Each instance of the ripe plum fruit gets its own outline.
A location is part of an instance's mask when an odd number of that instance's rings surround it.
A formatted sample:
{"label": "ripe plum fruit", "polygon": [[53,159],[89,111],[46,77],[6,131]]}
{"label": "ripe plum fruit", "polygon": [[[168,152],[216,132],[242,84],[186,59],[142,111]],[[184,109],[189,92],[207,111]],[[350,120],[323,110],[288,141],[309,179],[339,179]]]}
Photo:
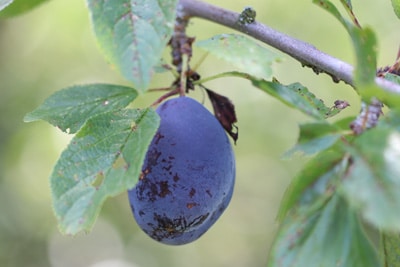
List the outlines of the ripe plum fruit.
{"label": "ripe plum fruit", "polygon": [[235,178],[235,161],[232,148],[224,129],[213,115],[197,101],[184,96],[169,100],[160,105],[156,111],[160,117],[160,126],[149,147],[138,183],[134,188],[128,191],[129,200],[134,217],[141,229],[152,238],[163,243],[173,245],[182,245],[196,240],[212,226],[224,211],[228,205],[232,196]]}

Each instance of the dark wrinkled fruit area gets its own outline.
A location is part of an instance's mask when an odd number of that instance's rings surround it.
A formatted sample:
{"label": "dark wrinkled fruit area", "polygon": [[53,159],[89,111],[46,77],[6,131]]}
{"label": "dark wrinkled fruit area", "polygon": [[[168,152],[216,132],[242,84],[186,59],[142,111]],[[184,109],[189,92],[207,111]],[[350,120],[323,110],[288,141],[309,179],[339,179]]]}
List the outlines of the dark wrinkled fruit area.
{"label": "dark wrinkled fruit area", "polygon": [[199,103],[189,97],[178,97],[164,103],[158,107],[157,112],[161,119],[160,126],[148,150],[139,180],[135,188],[129,191],[129,199],[134,216],[140,228],[152,238],[162,243],[174,245],[182,245],[196,240],[208,230],[220,216],[229,204],[233,192],[235,176],[235,161],[230,142],[222,127],[215,117]]}

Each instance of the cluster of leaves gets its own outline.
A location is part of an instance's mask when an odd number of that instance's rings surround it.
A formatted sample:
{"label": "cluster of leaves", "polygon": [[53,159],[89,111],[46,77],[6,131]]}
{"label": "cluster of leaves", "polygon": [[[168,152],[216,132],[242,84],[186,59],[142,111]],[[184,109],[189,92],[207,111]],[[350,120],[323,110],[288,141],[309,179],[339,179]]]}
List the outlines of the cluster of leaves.
{"label": "cluster of leaves", "polygon": [[[376,40],[373,31],[368,28],[361,28],[353,12],[350,1],[341,1],[352,21],[345,19],[331,2],[326,0],[314,0],[313,2],[322,7],[339,20],[351,37],[356,55],[355,78],[356,87],[362,101],[369,103],[377,98],[391,109],[377,126],[359,135],[346,131],[352,118],[347,118],[329,125],[325,120],[300,126],[300,135],[298,144],[287,153],[300,152],[307,154],[317,154],[294,179],[285,194],[280,208],[279,217],[281,227],[270,255],[269,264],[275,266],[398,266],[400,262],[398,258],[400,241],[400,217],[398,213],[400,206],[400,169],[397,164],[400,159],[400,136],[398,120],[399,95],[390,93],[379,88],[374,81],[376,74]],[[378,240],[371,241],[371,232],[375,232]],[[388,75],[388,79],[395,81],[392,75]],[[369,236],[364,228],[368,224]],[[369,108],[366,113],[375,111]]]}
{"label": "cluster of leaves", "polygon": [[[207,40],[196,42],[198,47],[224,59],[243,72],[235,71],[219,74],[209,79],[228,76],[248,79],[253,85],[290,107],[299,110],[312,118],[313,122],[301,125],[298,144],[287,152],[286,157],[298,153],[315,156],[293,180],[282,201],[279,216],[281,226],[270,255],[269,266],[395,266],[399,265],[400,223],[400,169],[397,162],[400,157],[400,96],[383,90],[375,84],[376,66],[376,42],[374,32],[368,28],[361,28],[353,12],[350,0],[340,0],[351,19],[347,20],[329,0],[312,1],[326,10],[340,21],[351,37],[356,55],[355,82],[361,100],[367,103],[377,98],[391,109],[375,128],[356,136],[349,129],[349,124],[355,118],[347,118],[333,123],[326,119],[337,114],[343,107],[339,105],[327,106],[304,86],[299,83],[284,85],[272,78],[271,63],[280,60],[279,56],[245,36],[233,34],[218,35]],[[177,0],[116,1],[96,0],[87,0],[96,37],[107,59],[134,87],[105,84],[94,84],[70,87],[57,92],[51,96],[38,108],[26,115],[25,121],[45,120],[68,134],[76,134],[61,155],[50,178],[54,210],[62,232],[69,234],[91,229],[104,201],[133,187],[137,181],[147,148],[159,125],[159,118],[152,108],[138,109],[127,108],[139,94],[147,91],[153,74],[160,67],[160,59],[173,33]],[[18,0],[0,0],[0,14],[7,14],[9,8],[22,9],[17,7]],[[365,223],[380,234],[379,245],[372,243],[364,228]],[[386,75],[389,80],[399,83],[398,76]],[[392,0],[395,11],[399,16],[398,1]],[[30,1],[30,8],[42,1]]]}

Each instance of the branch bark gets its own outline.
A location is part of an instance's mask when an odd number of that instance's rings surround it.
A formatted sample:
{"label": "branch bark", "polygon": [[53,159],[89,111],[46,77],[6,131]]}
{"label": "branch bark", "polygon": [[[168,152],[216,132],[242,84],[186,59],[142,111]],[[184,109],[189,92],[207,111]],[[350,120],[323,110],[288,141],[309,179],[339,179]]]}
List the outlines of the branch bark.
{"label": "branch bark", "polygon": [[[180,0],[178,7],[183,12],[190,17],[196,17],[208,20],[217,23],[244,33],[257,39],[287,54],[300,62],[302,65],[310,67],[317,73],[324,72],[331,76],[335,82],[339,81],[343,81],[355,88],[353,72],[354,67],[343,61],[321,51],[312,45],[275,30],[263,24],[256,21],[250,24],[242,25],[238,23],[239,13],[228,10],[197,0]],[[390,92],[400,94],[400,86],[396,84],[379,77],[376,77],[375,81],[378,86]]]}

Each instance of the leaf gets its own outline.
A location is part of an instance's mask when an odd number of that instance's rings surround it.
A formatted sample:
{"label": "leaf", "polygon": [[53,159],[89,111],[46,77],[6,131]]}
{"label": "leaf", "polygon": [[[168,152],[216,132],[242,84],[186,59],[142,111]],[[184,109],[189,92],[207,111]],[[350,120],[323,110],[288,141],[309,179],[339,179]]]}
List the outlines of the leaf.
{"label": "leaf", "polygon": [[385,79],[398,84],[400,85],[400,76],[398,75],[397,75],[390,73],[386,73],[384,77]]}
{"label": "leaf", "polygon": [[356,26],[361,28],[361,27],[353,11],[351,1],[349,0],[341,0],[341,2],[347,12],[354,24]]}
{"label": "leaf", "polygon": [[221,34],[206,40],[196,42],[197,46],[232,64],[239,69],[259,78],[264,78],[269,79],[272,75],[272,70],[271,66],[273,62],[280,61],[280,56],[266,48],[260,45],[254,40],[242,35],[232,34]]}
{"label": "leaf", "polygon": [[400,231],[400,213],[396,212],[400,209],[400,167],[399,163],[400,157],[400,133],[387,127],[377,127],[365,132],[354,140],[353,144],[345,147],[352,156],[352,163],[342,182],[341,191],[353,208],[360,212],[366,220],[377,228],[386,231]]}
{"label": "leaf", "polygon": [[379,126],[382,127],[387,127],[390,129],[396,130],[396,131],[400,132],[400,109],[391,109],[379,122]]}
{"label": "leaf", "polygon": [[393,92],[386,90],[385,90],[374,84],[370,84],[372,85],[364,86],[359,90],[363,97],[364,101],[369,102],[373,99],[375,98],[377,99],[386,105],[390,108],[395,108],[399,106],[400,106],[400,96],[397,92]]}
{"label": "leaf", "polygon": [[[369,28],[360,29],[355,27],[351,27],[350,34],[352,38],[356,54],[356,59],[357,61],[354,76],[356,86],[362,86],[375,85],[375,81],[377,66],[377,61],[376,57],[377,51],[377,42],[376,37],[373,31]],[[362,88],[359,88],[360,93],[362,94]]]}
{"label": "leaf", "polygon": [[235,108],[231,100],[224,96],[216,93],[211,90],[204,87],[205,90],[212,104],[215,116],[228,134],[229,134],[234,141],[235,145],[238,138],[238,128],[235,124],[237,120]]}
{"label": "leaf", "polygon": [[[313,0],[313,3],[316,4],[321,7],[327,11],[332,15],[348,30],[354,26],[344,18],[343,17],[340,13],[339,11],[330,1],[326,0]],[[342,1],[344,0],[340,0]]]}
{"label": "leaf", "polygon": [[341,0],[341,2],[347,9],[352,10],[352,7],[351,0]]}
{"label": "leaf", "polygon": [[366,236],[359,222],[356,214],[338,194],[333,194],[322,202],[310,212],[309,210],[300,208],[288,216],[285,220],[280,230],[270,253],[269,267],[296,267],[300,266],[319,267],[343,267],[352,266],[375,267],[381,266],[377,253]]}
{"label": "leaf", "polygon": [[[338,120],[334,122],[335,127],[336,127],[342,130],[342,131],[349,130],[350,123],[354,121],[356,117],[354,116],[349,116],[351,117],[346,117]],[[346,137],[348,137],[347,135]]]}
{"label": "leaf", "polygon": [[339,129],[333,125],[327,123],[319,122],[317,123],[312,123],[304,124],[300,125],[300,133],[298,141],[296,145],[288,151],[284,153],[283,157],[286,158],[293,156],[296,153],[300,153],[304,155],[312,155],[324,150],[332,146],[340,139],[342,135]]}
{"label": "leaf", "polygon": [[400,234],[398,233],[385,233],[383,234],[382,235],[382,254],[384,255],[385,263],[384,261],[384,266],[391,267],[400,266]]}
{"label": "leaf", "polygon": [[393,8],[394,11],[397,17],[400,19],[400,0],[391,0],[391,1]]}
{"label": "leaf", "polygon": [[95,0],[88,0],[88,5],[90,12],[95,34],[100,45],[107,59],[120,71],[124,78],[134,83],[135,87],[142,92],[146,90],[150,82],[153,72],[154,67],[159,63],[163,52],[173,32],[177,0],[165,0],[161,1],[153,0],[125,0],[117,1]]}
{"label": "leaf", "polygon": [[[290,210],[304,198],[304,194],[308,190],[308,203],[317,202],[315,197],[323,194],[324,188],[329,188],[325,184],[343,173],[347,163],[344,153],[336,149],[332,149],[330,150],[326,150],[320,153],[314,158],[308,162],[301,172],[294,178],[284,194],[278,214],[278,218],[281,222]],[[316,193],[309,193],[318,188],[321,189],[318,194]]]}
{"label": "leaf", "polygon": [[277,82],[271,82],[263,80],[257,80],[250,77],[251,80],[254,86],[259,88],[289,106],[297,109],[301,111],[307,115],[320,120],[324,119],[326,111],[330,109],[325,106],[321,99],[316,98],[316,96],[308,91],[308,89],[299,83],[294,83],[286,86],[281,84]]}
{"label": "leaf", "polygon": [[0,18],[8,18],[19,15],[23,13],[27,12],[49,0],[0,0],[0,14]]}
{"label": "leaf", "polygon": [[91,84],[71,87],[58,91],[45,100],[43,104],[33,111],[27,114],[24,118],[24,122],[30,122],[38,120],[44,120],[66,132],[75,133],[84,124],[86,120],[95,115],[110,111],[124,108],[137,97],[137,92],[133,88],[121,86],[105,84]]}
{"label": "leaf", "polygon": [[307,266],[314,267],[361,266],[370,267],[381,266],[376,252],[364,232],[358,220],[357,213],[346,203],[344,198],[337,191],[348,168],[349,158],[343,151],[330,149],[322,152],[309,162],[301,172],[293,181],[285,193],[279,213],[281,221],[283,221],[270,254],[268,267],[288,267]]}
{"label": "leaf", "polygon": [[60,231],[66,234],[75,234],[83,230],[91,229],[104,201],[108,198],[121,193],[133,187],[138,179],[147,149],[159,125],[159,118],[153,109],[137,110],[126,109],[119,111],[105,113],[89,119],[72,140],[57,162],[50,179],[54,209],[59,225]]}
{"label": "leaf", "polygon": [[235,71],[221,73],[201,80],[200,82],[204,83],[211,80],[224,77],[238,77],[250,80],[254,86],[264,91],[290,107],[300,110],[307,115],[319,120],[337,115],[341,110],[345,109],[349,105],[346,101],[336,100],[332,107],[327,107],[322,100],[318,98],[305,87],[299,83],[295,83],[288,85],[284,85],[273,79],[272,82],[257,78],[249,74]]}

